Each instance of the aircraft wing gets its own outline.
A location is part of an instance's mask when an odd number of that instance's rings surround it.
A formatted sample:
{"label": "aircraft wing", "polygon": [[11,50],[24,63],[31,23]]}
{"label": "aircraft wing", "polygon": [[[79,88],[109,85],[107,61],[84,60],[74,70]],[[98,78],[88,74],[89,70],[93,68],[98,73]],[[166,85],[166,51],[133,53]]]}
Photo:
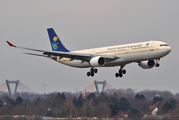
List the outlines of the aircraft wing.
{"label": "aircraft wing", "polygon": [[16,46],[9,42],[9,41],[5,41],[9,44],[9,46],[18,48],[25,49],[33,51],[41,52],[43,53],[42,55],[38,54],[30,53],[24,53],[26,54],[39,56],[46,57],[57,57],[64,58],[62,57],[69,58],[72,60],[75,59],[89,62],[91,59],[92,58],[96,56],[100,56],[107,60],[108,61],[112,61],[116,59],[117,59],[121,58],[117,56],[103,55],[88,54],[78,53],[68,52],[54,51],[40,50],[38,49],[28,48]]}

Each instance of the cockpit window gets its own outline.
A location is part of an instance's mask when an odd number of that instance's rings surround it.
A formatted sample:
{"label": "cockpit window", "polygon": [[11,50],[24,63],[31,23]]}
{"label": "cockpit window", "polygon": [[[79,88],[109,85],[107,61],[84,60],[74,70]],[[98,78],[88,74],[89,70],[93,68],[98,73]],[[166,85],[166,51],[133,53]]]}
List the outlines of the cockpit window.
{"label": "cockpit window", "polygon": [[170,46],[166,44],[161,44],[160,47],[166,46]]}

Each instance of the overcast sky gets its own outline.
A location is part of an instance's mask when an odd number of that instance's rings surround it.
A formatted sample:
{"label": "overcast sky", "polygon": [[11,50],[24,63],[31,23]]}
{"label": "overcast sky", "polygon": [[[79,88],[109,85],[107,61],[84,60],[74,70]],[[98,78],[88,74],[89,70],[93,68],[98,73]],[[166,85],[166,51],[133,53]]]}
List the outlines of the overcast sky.
{"label": "overcast sky", "polygon": [[[19,80],[24,84],[36,92],[43,93],[43,83],[46,84],[46,93],[57,91],[61,92],[65,91],[70,92],[76,92],[76,88],[80,91],[91,85],[95,79],[101,81],[105,80],[112,86],[117,89],[124,88],[124,89],[129,88],[136,89],[139,91],[147,89],[154,90],[168,90],[174,93],[179,93],[179,61],[179,50],[178,46],[179,40],[179,0],[134,0],[74,0],[31,0],[27,1],[21,0],[5,0],[0,2],[0,80],[0,84],[7,80]],[[113,75],[118,71],[119,67],[103,68],[98,68],[99,72],[92,78],[85,75],[90,68],[81,69],[69,67],[43,57],[31,56],[22,53],[30,51],[9,47],[6,42],[7,40],[16,45],[25,47],[49,50],[51,50],[51,47],[47,33],[47,28],[54,28],[54,29],[65,46],[70,50],[76,50],[122,44],[139,42],[151,40],[159,40],[167,43],[172,47],[172,52],[167,56],[160,60],[160,68],[154,68],[149,70],[145,70],[139,67],[137,63],[133,63],[126,66],[127,74],[122,78],[117,78]]]}

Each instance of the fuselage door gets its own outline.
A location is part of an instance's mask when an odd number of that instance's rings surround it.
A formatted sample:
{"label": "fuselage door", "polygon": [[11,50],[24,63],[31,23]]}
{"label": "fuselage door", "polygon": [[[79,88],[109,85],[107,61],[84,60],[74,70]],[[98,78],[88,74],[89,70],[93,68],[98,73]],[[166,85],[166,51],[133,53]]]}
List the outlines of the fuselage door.
{"label": "fuselage door", "polygon": [[152,42],[150,46],[150,51],[154,51],[155,42]]}
{"label": "fuselage door", "polygon": [[128,54],[130,49],[129,48],[125,48],[125,54]]}

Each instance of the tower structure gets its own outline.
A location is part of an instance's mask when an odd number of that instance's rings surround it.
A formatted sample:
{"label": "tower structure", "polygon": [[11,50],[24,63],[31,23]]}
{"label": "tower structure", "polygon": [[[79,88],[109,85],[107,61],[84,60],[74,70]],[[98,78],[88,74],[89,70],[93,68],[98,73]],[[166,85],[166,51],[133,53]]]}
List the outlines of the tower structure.
{"label": "tower structure", "polygon": [[103,85],[102,90],[102,92],[104,92],[106,85],[106,81],[94,81],[97,93],[99,94],[99,91],[98,84],[102,84]]}
{"label": "tower structure", "polygon": [[24,99],[33,99],[39,97],[40,97],[42,96],[38,94],[28,87],[22,83],[18,80],[16,81],[12,81],[6,80],[4,83],[0,84],[0,98],[2,97],[6,90],[7,90],[9,94],[9,98],[11,99],[15,99],[16,96],[13,95],[17,95],[16,93],[18,92],[18,94],[20,97]]}
{"label": "tower structure", "polygon": [[[10,98],[12,99],[14,94],[17,92],[17,89],[19,85],[19,80],[15,81],[12,81],[6,80],[6,82],[9,94]],[[9,84],[15,84],[15,86],[14,93],[12,93],[11,85]]]}
{"label": "tower structure", "polygon": [[103,86],[102,87],[102,91],[100,92],[105,92],[105,90],[114,89],[116,88],[113,87],[105,81],[94,81],[93,83],[83,90],[75,95],[76,98],[77,96],[77,98],[81,95],[85,98],[88,94],[93,93],[97,93],[99,96],[100,91],[99,90],[98,84],[102,84]]}

